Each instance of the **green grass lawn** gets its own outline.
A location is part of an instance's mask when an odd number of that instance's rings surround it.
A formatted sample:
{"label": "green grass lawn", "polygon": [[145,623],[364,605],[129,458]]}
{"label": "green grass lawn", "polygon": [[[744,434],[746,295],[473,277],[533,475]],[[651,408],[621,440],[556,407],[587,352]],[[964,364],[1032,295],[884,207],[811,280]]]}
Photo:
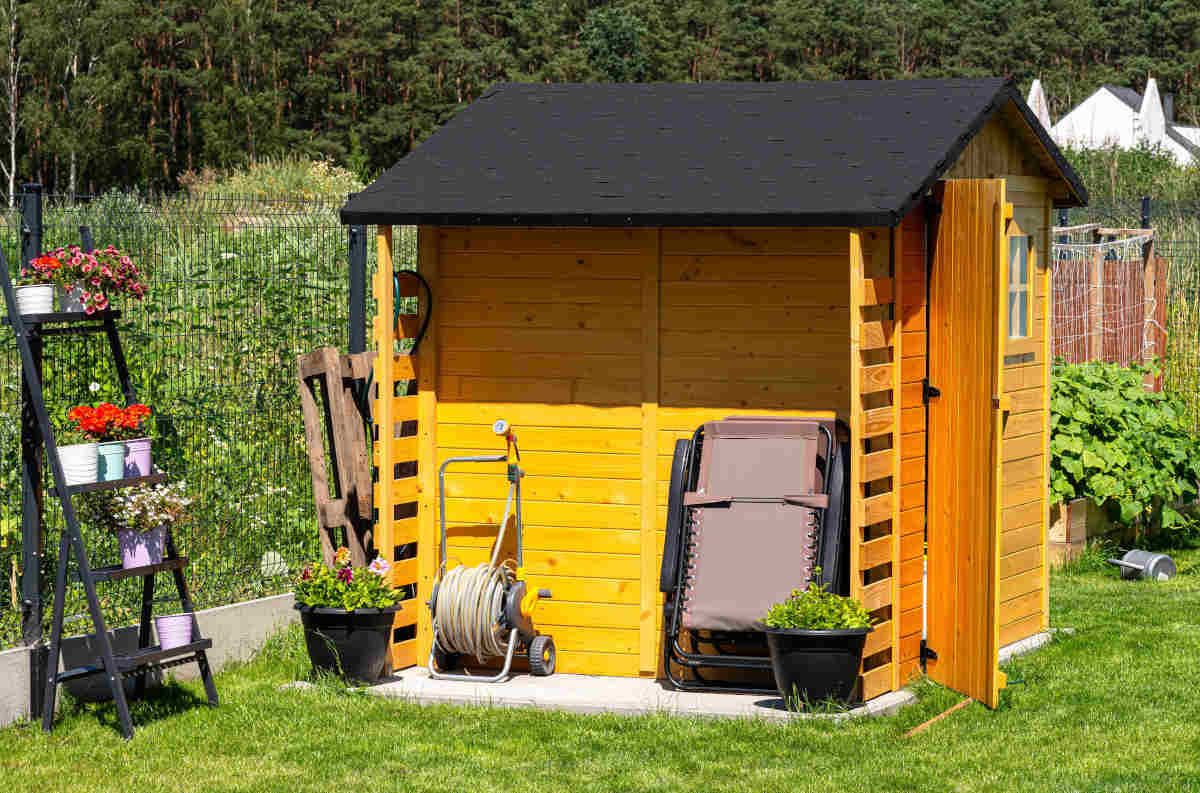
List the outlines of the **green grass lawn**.
{"label": "green grass lawn", "polygon": [[1200,791],[1200,548],[1174,552],[1182,575],[1164,584],[1120,582],[1113,571],[1092,565],[1054,574],[1052,622],[1077,631],[1006,667],[1010,682],[995,713],[973,704],[908,740],[902,733],[958,702],[958,695],[932,684],[918,684],[919,702],[891,718],[778,725],[741,721],[710,721],[668,717],[581,716],[537,711],[415,706],[354,693],[326,683],[308,691],[279,691],[280,684],[309,674],[304,651],[294,630],[275,641],[253,663],[225,670],[217,679],[223,705],[215,711],[202,706],[199,684],[174,684],[133,709],[138,732],[131,744],[120,739],[112,706],[68,706],[51,737],[29,724],[0,731],[0,775],[5,791],[426,791],[711,791],[908,791],[913,790]]}

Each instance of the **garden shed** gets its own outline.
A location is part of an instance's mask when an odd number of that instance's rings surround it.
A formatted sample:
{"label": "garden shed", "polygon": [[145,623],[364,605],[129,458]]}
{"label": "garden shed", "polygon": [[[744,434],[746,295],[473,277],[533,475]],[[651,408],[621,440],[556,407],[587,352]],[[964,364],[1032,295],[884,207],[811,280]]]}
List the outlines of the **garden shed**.
{"label": "garden shed", "polygon": [[[438,569],[437,467],[451,455],[496,453],[492,421],[506,418],[519,432],[525,471],[525,574],[555,595],[538,610],[537,623],[556,638],[559,672],[661,677],[662,609],[658,581],[673,443],[707,421],[733,415],[835,415],[848,424],[851,444],[850,590],[878,620],[862,661],[861,692],[865,700],[900,687],[920,669],[924,634],[929,675],[994,707],[1003,679],[997,668],[997,648],[1047,627],[1048,260],[1052,208],[1085,205],[1086,190],[1011,83],[1000,79],[966,80],[662,85],[499,85],[488,91],[342,208],[343,223],[378,226],[375,339],[379,388],[375,544],[394,559],[396,583],[416,583],[416,594],[397,615],[392,652],[397,668],[425,661],[432,640],[425,601]],[[448,555],[474,565],[483,557],[505,505],[503,477],[466,475],[447,484]],[[416,357],[401,351],[424,317],[393,314],[393,233],[400,225],[418,226],[418,269],[433,290],[432,320]]]}

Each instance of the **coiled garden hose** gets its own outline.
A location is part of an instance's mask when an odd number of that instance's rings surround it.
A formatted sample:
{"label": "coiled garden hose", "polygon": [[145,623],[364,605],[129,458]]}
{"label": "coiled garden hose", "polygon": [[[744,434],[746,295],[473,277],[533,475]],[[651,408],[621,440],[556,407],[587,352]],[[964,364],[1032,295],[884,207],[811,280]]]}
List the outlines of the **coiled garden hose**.
{"label": "coiled garden hose", "polygon": [[[400,302],[400,276],[407,276],[417,279],[424,291],[426,309],[424,317],[408,353],[411,356],[415,356],[426,333],[431,319],[433,309],[432,292],[427,280],[416,270],[393,270],[393,331],[398,324],[401,313]],[[362,388],[354,396],[365,422],[369,422],[371,414],[370,407],[370,392],[373,381],[374,367],[369,370]],[[371,434],[367,433],[368,445],[371,445]]]}
{"label": "coiled garden hose", "polygon": [[432,597],[433,627],[436,643],[444,652],[473,655],[482,663],[486,656],[504,656],[506,651],[502,635],[502,621],[505,595],[515,581],[515,563],[510,560],[498,563],[509,520],[513,515],[515,487],[510,487],[503,516],[489,562],[471,568],[461,565],[448,569],[443,561],[443,571]]}
{"label": "coiled garden hose", "polygon": [[435,598],[433,626],[438,645],[444,652],[474,655],[482,664],[486,656],[504,656],[506,651],[501,623],[505,595],[515,579],[515,572],[508,562],[497,566],[482,563],[472,569],[461,565],[446,571],[438,585]]}

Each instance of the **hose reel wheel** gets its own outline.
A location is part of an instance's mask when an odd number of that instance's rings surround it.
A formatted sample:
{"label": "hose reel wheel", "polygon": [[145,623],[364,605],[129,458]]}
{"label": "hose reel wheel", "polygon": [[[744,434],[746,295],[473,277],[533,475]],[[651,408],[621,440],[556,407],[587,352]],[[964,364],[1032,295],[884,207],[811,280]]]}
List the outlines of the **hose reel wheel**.
{"label": "hose reel wheel", "polygon": [[552,638],[547,635],[537,635],[529,643],[528,655],[531,673],[536,676],[548,676],[554,673],[556,662],[556,649]]}

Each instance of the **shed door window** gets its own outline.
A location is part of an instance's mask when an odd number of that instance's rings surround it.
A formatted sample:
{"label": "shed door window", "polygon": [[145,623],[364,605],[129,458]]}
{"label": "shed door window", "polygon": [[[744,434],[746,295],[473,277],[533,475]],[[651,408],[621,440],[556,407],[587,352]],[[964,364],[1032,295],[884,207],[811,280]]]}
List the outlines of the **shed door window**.
{"label": "shed door window", "polygon": [[1008,236],[1009,254],[1009,287],[1008,298],[1009,338],[1025,338],[1029,336],[1029,307],[1030,301],[1029,288],[1030,284],[1029,267],[1029,237],[1024,235]]}

